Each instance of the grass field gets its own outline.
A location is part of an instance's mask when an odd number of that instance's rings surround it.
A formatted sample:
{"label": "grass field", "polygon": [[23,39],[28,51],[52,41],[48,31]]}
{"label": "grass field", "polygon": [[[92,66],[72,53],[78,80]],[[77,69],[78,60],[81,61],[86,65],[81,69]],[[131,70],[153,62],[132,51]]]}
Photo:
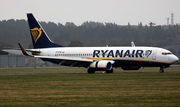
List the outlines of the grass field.
{"label": "grass field", "polygon": [[166,71],[162,74],[158,72],[159,68],[147,68],[137,71],[124,71],[119,68],[114,70],[114,74],[107,74],[102,72],[98,72],[94,74],[87,74],[86,69],[82,68],[64,68],[66,67],[58,68],[39,68],[35,69],[31,68],[11,69],[0,69],[0,106],[5,107],[11,106],[16,107],[16,106],[23,107],[21,106],[32,107],[47,107],[51,106],[64,107],[79,107],[83,106],[88,107],[124,107],[128,106],[137,107],[141,106],[144,107],[162,107],[169,107],[171,106],[176,107],[180,106],[180,67],[175,66],[164,70]]}

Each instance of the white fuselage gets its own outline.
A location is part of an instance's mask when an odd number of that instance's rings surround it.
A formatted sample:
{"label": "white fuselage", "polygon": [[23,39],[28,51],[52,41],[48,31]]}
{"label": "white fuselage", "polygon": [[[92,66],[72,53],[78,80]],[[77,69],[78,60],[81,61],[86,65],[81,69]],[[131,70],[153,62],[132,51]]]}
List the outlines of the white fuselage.
{"label": "white fuselage", "polygon": [[[50,48],[38,49],[34,49],[32,50],[40,51],[40,55],[46,56],[59,57],[69,57],[73,59],[74,58],[90,59],[97,60],[108,60],[115,61],[117,67],[120,66],[122,66],[124,61],[126,65],[127,64],[131,65],[133,64],[139,66],[161,66],[161,64],[169,65],[177,61],[179,59],[169,51],[165,49],[153,47],[62,47],[60,48]],[[137,61],[140,64],[136,64]]]}

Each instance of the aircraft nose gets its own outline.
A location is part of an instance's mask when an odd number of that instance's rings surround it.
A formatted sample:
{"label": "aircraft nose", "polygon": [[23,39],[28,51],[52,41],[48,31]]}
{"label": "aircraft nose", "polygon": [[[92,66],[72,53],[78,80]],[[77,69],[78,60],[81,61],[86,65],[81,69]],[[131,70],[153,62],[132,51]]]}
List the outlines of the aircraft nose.
{"label": "aircraft nose", "polygon": [[179,59],[177,56],[173,55],[171,58],[172,63],[174,63],[180,60]]}

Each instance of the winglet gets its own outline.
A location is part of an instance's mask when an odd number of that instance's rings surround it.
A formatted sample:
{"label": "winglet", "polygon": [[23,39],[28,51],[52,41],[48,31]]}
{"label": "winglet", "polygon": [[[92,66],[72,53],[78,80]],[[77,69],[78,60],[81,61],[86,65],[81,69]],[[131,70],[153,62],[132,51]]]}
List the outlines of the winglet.
{"label": "winglet", "polygon": [[25,56],[32,56],[28,54],[27,53],[21,45],[19,42],[18,44],[22,52]]}

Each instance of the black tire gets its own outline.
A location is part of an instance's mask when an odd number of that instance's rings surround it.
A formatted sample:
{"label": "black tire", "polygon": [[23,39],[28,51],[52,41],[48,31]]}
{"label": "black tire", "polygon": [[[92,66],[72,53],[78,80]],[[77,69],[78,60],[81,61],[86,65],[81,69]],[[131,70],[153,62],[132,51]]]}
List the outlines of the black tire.
{"label": "black tire", "polygon": [[160,73],[164,73],[164,70],[162,69],[159,70]]}
{"label": "black tire", "polygon": [[106,73],[113,73],[113,69],[109,70],[106,70]]}
{"label": "black tire", "polygon": [[88,74],[94,74],[95,72],[95,70],[91,69],[89,69],[87,70]]}

